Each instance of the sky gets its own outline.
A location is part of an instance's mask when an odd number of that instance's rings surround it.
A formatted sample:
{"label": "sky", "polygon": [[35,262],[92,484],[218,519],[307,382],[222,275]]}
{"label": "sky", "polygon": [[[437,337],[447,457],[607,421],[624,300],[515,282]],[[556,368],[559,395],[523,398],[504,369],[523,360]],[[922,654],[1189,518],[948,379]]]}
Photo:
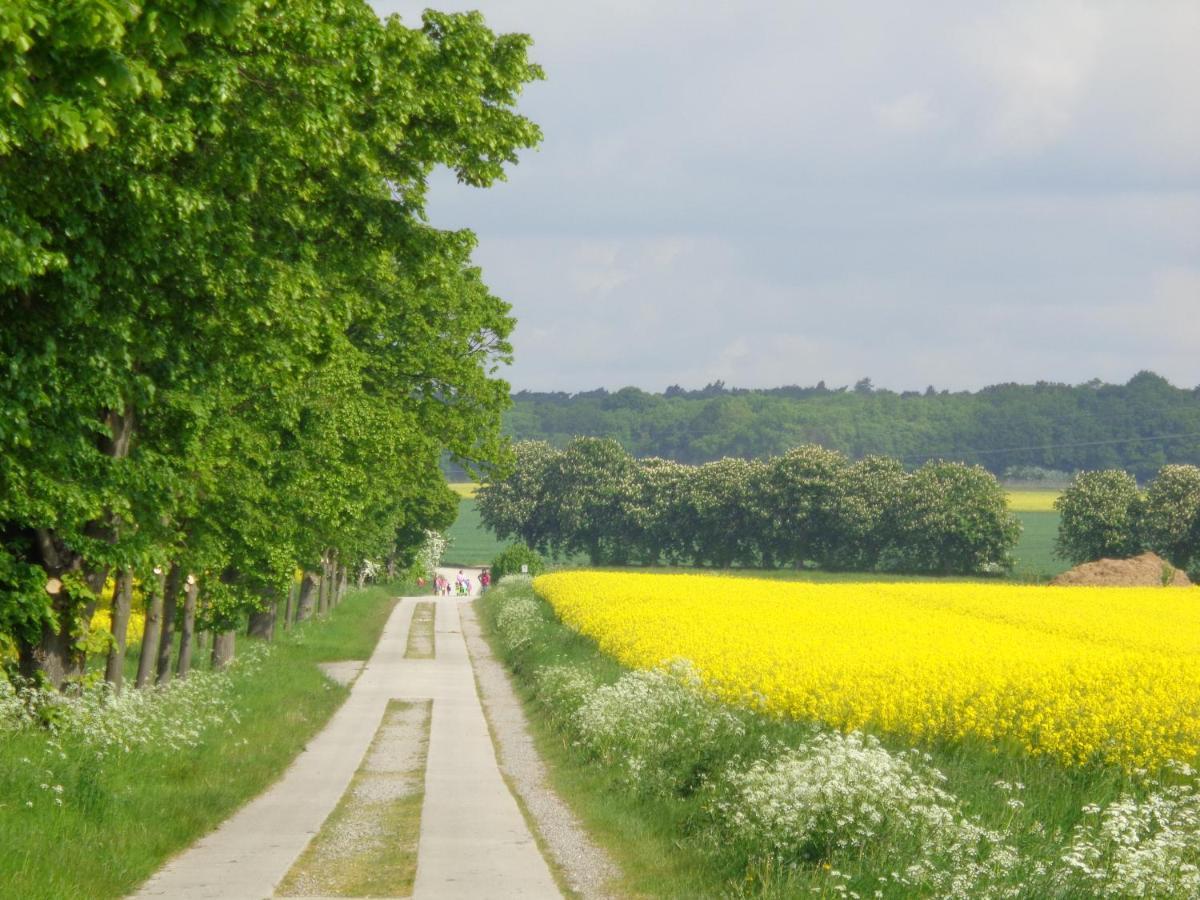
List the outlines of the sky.
{"label": "sky", "polygon": [[[864,377],[891,389],[972,389],[1003,382],[1124,380],[1147,368],[1186,388],[1200,384],[1200,4],[1192,0],[1109,2],[717,2],[713,0],[478,0],[435,4],[442,11],[480,9],[493,31],[528,33],[547,80],[527,87],[519,108],[545,132],[541,148],[525,153],[505,183],[483,191],[461,186],[445,171],[435,176],[428,208],[433,225],[477,232],[476,258],[491,289],[513,305],[515,363],[501,372],[515,390],[698,387],[717,380],[739,387],[853,383]],[[375,9],[416,26],[427,3],[374,0]]]}

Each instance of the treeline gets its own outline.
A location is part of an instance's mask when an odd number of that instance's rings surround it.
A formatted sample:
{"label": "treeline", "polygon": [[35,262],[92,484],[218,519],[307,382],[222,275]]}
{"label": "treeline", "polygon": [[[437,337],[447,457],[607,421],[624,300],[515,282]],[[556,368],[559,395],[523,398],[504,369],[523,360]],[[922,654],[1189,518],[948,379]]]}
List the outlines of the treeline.
{"label": "treeline", "polygon": [[1126,558],[1150,549],[1177,568],[1188,571],[1194,578],[1200,577],[1200,467],[1185,465],[1169,465],[1160,470],[1143,491],[1129,473],[1118,469],[1079,473],[1055,503],[1061,515],[1056,548],[1062,557],[1076,563],[1106,558]]}
{"label": "treeline", "polygon": [[515,538],[550,556],[586,553],[593,564],[659,564],[762,567],[816,565],[831,569],[971,574],[1009,570],[1020,530],[997,479],[981,467],[933,460],[909,472],[898,460],[875,455],[853,462],[841,453],[810,444],[764,460],[725,459],[691,466],[657,458],[635,459],[614,440],[582,437],[557,450],[545,442],[519,442],[514,447],[516,462],[507,478],[483,485],[475,498],[482,521],[502,539]]}
{"label": "treeline", "polygon": [[925,391],[898,393],[874,387],[867,378],[850,387],[785,387],[767,390],[730,389],[718,382],[695,392],[672,387],[660,395],[629,387],[612,393],[602,390],[573,394],[519,392],[505,418],[505,431],[517,440],[545,440],[560,448],[576,435],[614,438],[634,456],[656,456],[694,464],[726,457],[765,458],[811,442],[856,458],[887,454],[913,467],[935,457],[977,464],[1000,476],[1012,468],[1033,466],[1068,472],[1120,467],[1145,480],[1168,463],[1200,464],[1200,389],[1180,390],[1152,372],[1140,372],[1126,384],[1003,384],[972,392]]}
{"label": "treeline", "polygon": [[432,167],[447,166],[466,184],[486,187],[539,138],[538,128],[513,110],[521,87],[541,74],[527,59],[527,37],[491,34],[478,14],[426,14],[418,28],[380,19],[366,2],[240,0],[52,3],[10,0],[0,14],[0,562],[0,658],[16,655],[21,672],[58,686],[84,670],[85,634],[106,582],[114,585],[114,679],[118,679],[132,582],[146,587],[148,613],[161,619],[146,637],[170,639],[176,615],[185,634],[210,628],[228,654],[231,630],[247,623],[261,632],[300,569],[306,571],[299,612],[336,598],[364,558],[409,563],[426,531],[452,522],[456,506],[437,465],[444,451],[467,461],[503,459],[499,428],[509,386],[490,375],[508,354],[512,319],[470,262],[473,235],[430,228],[422,210]]}

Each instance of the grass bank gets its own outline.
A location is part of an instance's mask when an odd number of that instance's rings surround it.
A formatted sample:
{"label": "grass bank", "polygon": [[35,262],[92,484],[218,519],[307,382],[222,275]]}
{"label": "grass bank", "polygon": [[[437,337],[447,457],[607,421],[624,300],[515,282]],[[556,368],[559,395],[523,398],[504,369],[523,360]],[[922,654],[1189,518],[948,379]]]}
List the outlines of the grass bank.
{"label": "grass bank", "polygon": [[927,896],[1014,897],[1192,896],[1186,867],[1196,862],[1200,802],[1186,778],[1178,796],[1169,787],[1128,777],[1118,770],[1096,766],[1069,769],[1009,746],[966,740],[917,748],[886,734],[850,739],[805,722],[777,719],[715,703],[670,676],[627,672],[589,640],[564,627],[526,582],[508,581],[481,599],[482,621],[495,651],[515,673],[538,746],[549,765],[554,786],[624,869],[617,895],[662,897]]}
{"label": "grass bank", "polygon": [[379,586],[351,592],[326,620],[306,622],[267,647],[239,637],[238,662],[225,677],[199,672],[174,699],[153,700],[115,720],[97,709],[91,725],[63,730],[58,736],[36,725],[0,736],[0,896],[59,900],[121,897],[133,890],[173,854],[186,847],[275,780],[348,695],[348,690],[322,676],[318,662],[369,657],[402,586]]}

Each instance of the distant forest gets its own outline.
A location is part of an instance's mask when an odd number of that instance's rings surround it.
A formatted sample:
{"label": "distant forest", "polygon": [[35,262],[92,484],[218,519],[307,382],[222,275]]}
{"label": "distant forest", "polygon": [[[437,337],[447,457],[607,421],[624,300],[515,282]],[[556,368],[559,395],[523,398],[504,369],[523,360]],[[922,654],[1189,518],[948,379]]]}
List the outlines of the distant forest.
{"label": "distant forest", "polygon": [[914,466],[934,457],[980,464],[1000,476],[1030,466],[1065,472],[1113,467],[1126,469],[1141,480],[1150,479],[1164,463],[1200,463],[1200,387],[1184,390],[1145,370],[1121,386],[1094,381],[1079,385],[1049,383],[996,385],[974,392],[927,391],[898,393],[874,387],[869,379],[841,388],[789,386],[771,389],[728,389],[721,381],[692,392],[673,386],[660,395],[629,387],[613,392],[602,389],[574,394],[518,392],[505,420],[505,431],[515,439],[542,439],[560,447],[575,435],[613,437],[635,456],[658,456],[692,464],[729,456],[751,458],[781,453],[803,443],[816,443],[856,458],[871,454],[893,455]]}

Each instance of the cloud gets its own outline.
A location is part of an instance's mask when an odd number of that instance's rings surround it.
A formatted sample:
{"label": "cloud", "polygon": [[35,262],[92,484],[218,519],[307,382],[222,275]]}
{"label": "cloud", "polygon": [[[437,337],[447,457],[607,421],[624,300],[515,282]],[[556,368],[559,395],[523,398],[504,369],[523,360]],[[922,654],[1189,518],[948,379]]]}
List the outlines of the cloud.
{"label": "cloud", "polygon": [[[529,32],[549,80],[529,87],[521,107],[547,134],[543,148],[524,155],[507,183],[480,193],[439,174],[431,191],[430,216],[440,227],[470,227],[480,235],[478,259],[495,291],[513,303],[519,322],[510,379],[517,388],[559,389],[680,384],[851,383],[868,375],[880,386],[973,388],[997,381],[1124,379],[1141,368],[1156,369],[1181,384],[1200,383],[1195,281],[1200,255],[1200,93],[1200,5],[1191,0],[1091,3],[1049,0],[980,5],[937,0],[922,4],[799,4],[776,0],[584,4],[534,0],[456,0],[439,8],[480,9],[496,30]],[[377,9],[400,9],[411,23],[425,2],[379,2]]]}
{"label": "cloud", "polygon": [[932,109],[930,97],[925,92],[910,92],[876,108],[876,117],[880,124],[887,130],[903,134],[914,134],[926,131],[936,122],[936,116]]}

